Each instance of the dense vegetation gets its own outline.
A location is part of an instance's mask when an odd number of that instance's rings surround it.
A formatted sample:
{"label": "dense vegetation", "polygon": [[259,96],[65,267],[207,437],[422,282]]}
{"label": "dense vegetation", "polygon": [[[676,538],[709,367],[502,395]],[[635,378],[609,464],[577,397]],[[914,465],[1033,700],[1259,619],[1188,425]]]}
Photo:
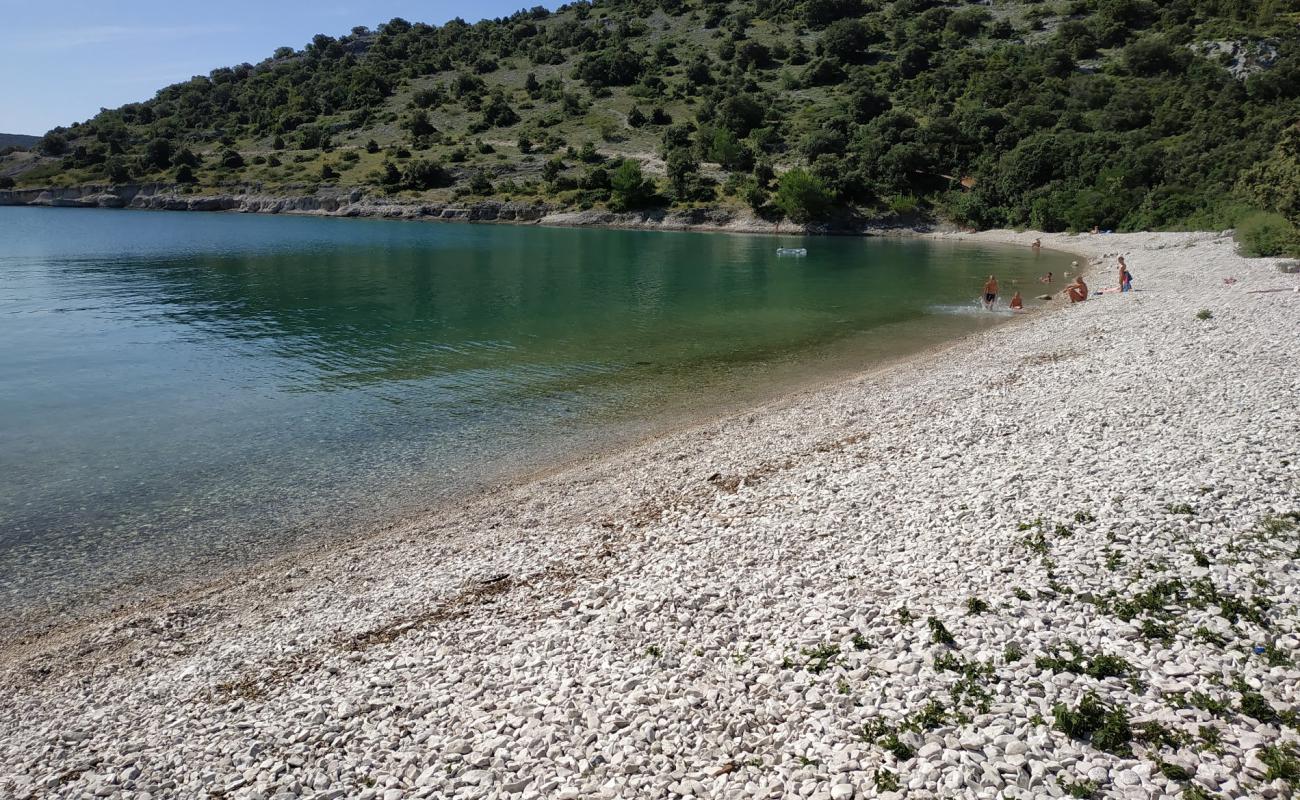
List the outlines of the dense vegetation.
{"label": "dense vegetation", "polygon": [[603,0],[469,24],[457,20],[438,27],[397,20],[335,38],[320,34],[301,51],[283,47],[264,63],[226,68],[162,89],[153,100],[104,111],[87,122],[50,131],[31,153],[12,153],[0,166],[18,185],[166,181],[206,188],[255,182],[268,190],[365,186],[393,194],[546,199],[573,207],[726,204],[803,221],[845,215],[932,213],[972,226],[1029,226],[1046,230],[1232,226],[1253,211],[1281,215],[1285,241],[1300,220],[1300,17],[1295,0],[1076,0],[983,5],[931,0]]}

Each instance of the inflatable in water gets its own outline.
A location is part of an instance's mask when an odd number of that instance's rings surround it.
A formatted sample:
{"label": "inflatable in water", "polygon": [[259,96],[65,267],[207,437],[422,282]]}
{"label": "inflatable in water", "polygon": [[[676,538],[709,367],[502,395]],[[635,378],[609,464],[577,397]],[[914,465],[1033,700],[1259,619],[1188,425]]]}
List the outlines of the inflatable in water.
{"label": "inflatable in water", "polygon": [[806,248],[777,248],[776,252],[778,256],[806,256],[807,252]]}

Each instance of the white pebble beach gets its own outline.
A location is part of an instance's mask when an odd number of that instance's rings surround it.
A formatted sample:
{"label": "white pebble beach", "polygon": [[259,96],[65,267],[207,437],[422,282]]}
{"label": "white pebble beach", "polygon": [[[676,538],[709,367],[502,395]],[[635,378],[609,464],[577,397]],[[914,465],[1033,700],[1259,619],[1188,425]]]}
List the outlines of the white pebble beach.
{"label": "white pebble beach", "polygon": [[[849,798],[1220,797],[1287,798],[1300,791],[1300,734],[1300,275],[1281,272],[1277,259],[1242,259],[1227,234],[1052,235],[1008,232],[934,235],[1076,252],[1094,290],[1116,285],[1115,256],[1126,255],[1137,292],[1038,305],[1020,319],[901,362],[504,488],[422,521],[294,555],[170,597],[105,613],[17,641],[0,656],[0,797],[206,798]],[[1030,299],[1047,287],[1018,287]]]}

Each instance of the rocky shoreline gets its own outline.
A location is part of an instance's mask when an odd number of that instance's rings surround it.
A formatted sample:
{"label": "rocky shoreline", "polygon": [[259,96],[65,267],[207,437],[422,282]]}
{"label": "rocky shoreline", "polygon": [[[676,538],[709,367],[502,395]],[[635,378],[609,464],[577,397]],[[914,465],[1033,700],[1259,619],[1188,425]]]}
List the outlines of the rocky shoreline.
{"label": "rocky shoreline", "polygon": [[[430,519],[264,566],[218,584],[31,640],[0,655],[0,795],[19,797],[461,798],[782,797],[1291,797],[1300,786],[1300,638],[1300,406],[1300,277],[1236,255],[1231,240],[1215,233],[1042,237],[1044,245],[1094,259],[1093,288],[1108,284],[1114,254],[1126,253],[1139,291],[1038,314],[841,384],[806,392],[484,497]],[[1028,243],[1036,235],[994,232],[945,238]]]}
{"label": "rocky shoreline", "polygon": [[419,221],[530,224],[571,227],[598,227],[674,231],[698,231],[780,235],[862,235],[921,230],[930,227],[919,219],[868,220],[850,219],[805,225],[782,220],[763,219],[746,210],[720,207],[708,207],[674,210],[657,209],[620,213],[599,209],[569,211],[538,202],[487,200],[468,202],[418,202],[368,194],[363,189],[339,190],[323,189],[307,194],[270,194],[257,187],[241,187],[222,194],[189,194],[170,184],[129,185],[0,190],[0,206],[22,206],[251,213]]}

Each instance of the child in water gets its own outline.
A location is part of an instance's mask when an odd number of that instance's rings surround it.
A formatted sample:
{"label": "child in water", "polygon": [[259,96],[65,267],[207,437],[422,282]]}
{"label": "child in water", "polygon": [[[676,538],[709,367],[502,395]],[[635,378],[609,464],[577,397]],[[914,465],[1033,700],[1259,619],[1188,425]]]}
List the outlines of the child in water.
{"label": "child in water", "polygon": [[1013,296],[1010,302],[1010,308],[1014,311],[1018,311],[1023,310],[1023,300],[1020,291],[1016,291]]}

